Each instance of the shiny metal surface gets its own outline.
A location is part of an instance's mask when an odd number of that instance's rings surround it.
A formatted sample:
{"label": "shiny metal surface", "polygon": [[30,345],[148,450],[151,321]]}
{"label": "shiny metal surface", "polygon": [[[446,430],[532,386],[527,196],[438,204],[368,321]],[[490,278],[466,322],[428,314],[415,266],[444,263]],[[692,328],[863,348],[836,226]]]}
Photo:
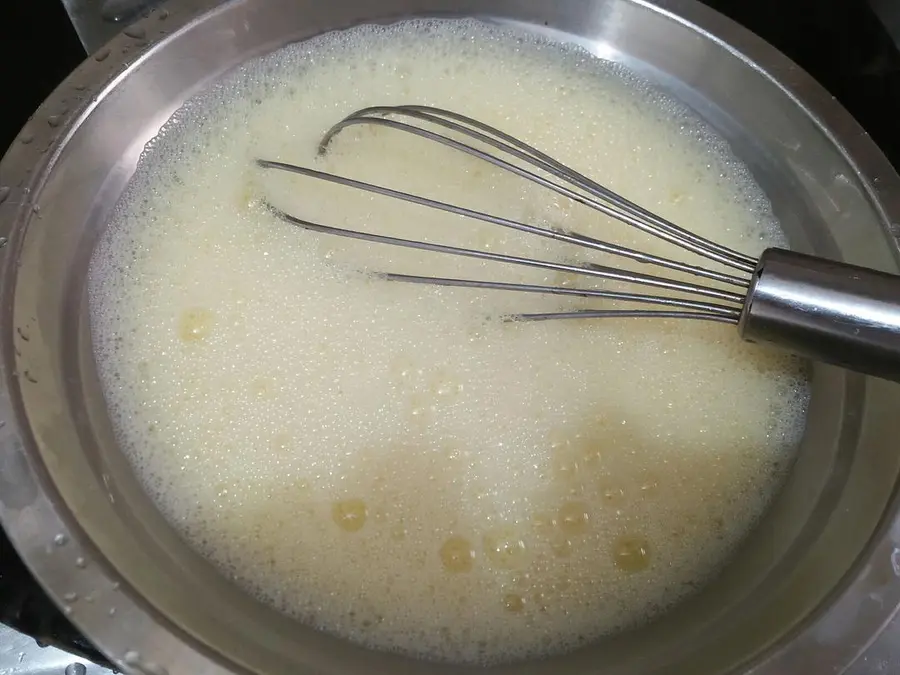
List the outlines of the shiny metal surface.
{"label": "shiny metal surface", "polygon": [[770,249],[763,253],[748,294],[739,326],[740,336],[749,341],[770,343],[805,357],[900,382],[900,276],[830,261],[790,251]]}
{"label": "shiny metal surface", "polygon": [[52,647],[41,647],[34,640],[0,624],[0,675],[113,675],[111,671]]}
{"label": "shiny metal surface", "polygon": [[103,46],[125,27],[145,12],[161,4],[162,0],[62,0],[63,5],[83,46],[88,54],[92,54]]}
{"label": "shiny metal surface", "polygon": [[[215,2],[197,0],[159,10],[88,59],[36,113],[0,164],[0,520],[28,566],[78,627],[122,668],[141,675],[218,675],[227,673],[418,674],[472,672],[371,652],[300,626],[250,599],[185,546],[150,504],[114,443],[94,372],[84,297],[86,266],[93,244],[134,169],[142,147],[186,98],[246,59],[328,29],[416,14],[466,14],[526,24],[626,63],[684,100],[726,137],[769,195],[795,249],[891,272],[899,270],[900,180],[875,146],[831,97],[794,65],[738,26],[691,0],[666,0],[659,6],[632,0],[401,0],[321,2],[317,0],[235,0],[205,13]],[[509,675],[678,673],[767,675],[841,673],[870,642],[900,605],[900,531],[895,490],[900,468],[900,394],[896,385],[826,367],[815,367],[809,421],[795,464],[780,496],[719,579],[657,623],[563,657],[494,670]]]}

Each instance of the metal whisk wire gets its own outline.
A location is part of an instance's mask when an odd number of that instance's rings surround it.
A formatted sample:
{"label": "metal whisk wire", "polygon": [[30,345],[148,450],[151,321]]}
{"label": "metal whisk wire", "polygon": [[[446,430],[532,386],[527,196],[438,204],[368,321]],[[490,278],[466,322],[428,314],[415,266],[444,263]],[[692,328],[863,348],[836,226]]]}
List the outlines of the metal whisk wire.
{"label": "metal whisk wire", "polygon": [[[325,134],[318,149],[324,155],[336,134],[353,125],[374,125],[422,137],[489,163],[690,252],[740,272],[740,276],[646,253],[567,230],[544,228],[339,175],[287,163],[261,159],[256,161],[261,168],[285,171],[459,215],[702,278],[739,288],[739,292],[591,263],[567,264],[334,227],[308,221],[287,213],[267,202],[267,207],[283,220],[308,230],[372,242],[593,277],[618,282],[624,282],[717,300],[712,302],[654,294],[397,274],[387,272],[377,273],[383,279],[402,282],[587,297],[660,306],[668,309],[601,309],[508,315],[513,320],[539,320],[573,318],[630,317],[684,318],[738,323],[756,260],[682,228],[637,205],[525,143],[486,124],[457,113],[425,106],[381,106],[362,109],[344,118]],[[514,163],[495,154],[433,130],[387,117],[404,117],[441,128],[494,149],[522,163]],[[564,182],[560,183],[525,167],[536,169]]]}

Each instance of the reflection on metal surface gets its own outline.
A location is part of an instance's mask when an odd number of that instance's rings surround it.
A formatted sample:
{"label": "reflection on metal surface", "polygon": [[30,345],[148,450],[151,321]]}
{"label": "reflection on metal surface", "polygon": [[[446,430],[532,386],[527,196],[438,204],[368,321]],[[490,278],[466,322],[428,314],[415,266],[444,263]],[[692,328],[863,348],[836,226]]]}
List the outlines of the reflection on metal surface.
{"label": "reflection on metal surface", "polygon": [[95,52],[122,30],[123,26],[135,20],[143,13],[160,4],[163,0],[61,0],[84,47],[88,54]]}
{"label": "reflection on metal surface", "polygon": [[0,624],[0,675],[112,675],[113,671],[98,666],[52,647],[41,647],[34,640]]}
{"label": "reflection on metal surface", "polygon": [[843,675],[894,675],[900,672],[900,616],[895,616],[879,637],[864,653]]}

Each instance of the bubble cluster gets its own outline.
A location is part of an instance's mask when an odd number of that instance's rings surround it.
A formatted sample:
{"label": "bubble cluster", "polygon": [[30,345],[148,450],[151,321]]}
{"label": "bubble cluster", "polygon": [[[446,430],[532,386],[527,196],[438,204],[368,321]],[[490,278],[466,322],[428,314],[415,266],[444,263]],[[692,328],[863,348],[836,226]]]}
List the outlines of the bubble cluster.
{"label": "bubble cluster", "polygon": [[90,281],[92,330],[101,379],[119,440],[148,493],[184,538],[254,596],[293,617],[371,647],[455,662],[495,663],[559,652],[644,621],[684,597],[722,566],[776,491],[803,422],[807,387],[798,362],[741,342],[732,327],[672,321],[582,321],[512,324],[493,319],[508,313],[596,307],[597,300],[386,283],[368,273],[376,271],[595,287],[593,279],[336,239],[300,230],[273,217],[265,202],[310,221],[565,262],[615,262],[577,247],[254,166],[259,157],[308,165],[548,227],[563,228],[691,262],[691,257],[583,207],[451,150],[385,129],[347,128],[319,158],[316,145],[329,126],[357,108],[415,102],[458,110],[512,133],[641,204],[699,233],[751,254],[784,241],[762,193],[727,147],[686,110],[639,78],[582,51],[469,21],[430,21],[352,30],[286,48],[234,72],[183,107],[146,148],[133,181],[93,257]]}

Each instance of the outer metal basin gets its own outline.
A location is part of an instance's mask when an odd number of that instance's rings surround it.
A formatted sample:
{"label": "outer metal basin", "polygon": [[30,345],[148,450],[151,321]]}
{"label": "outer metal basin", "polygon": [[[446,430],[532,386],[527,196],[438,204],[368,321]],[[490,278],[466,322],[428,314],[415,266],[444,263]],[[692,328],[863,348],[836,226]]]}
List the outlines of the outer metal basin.
{"label": "outer metal basin", "polygon": [[[88,60],[39,109],[0,164],[0,235],[9,239],[0,252],[2,386],[0,395],[0,519],[31,569],[77,625],[121,666],[144,675],[207,675],[240,672],[291,674],[463,673],[469,670],[370,652],[303,627],[251,600],[185,546],[150,504],[114,443],[91,356],[84,287],[90,253],[144,146],[181,102],[225,71],[256,55],[330,29],[421,14],[474,15],[521,22],[582,42],[601,55],[627,62],[696,109],[728,139],[768,193],[795,248],[896,272],[900,268],[896,235],[900,228],[900,180],[876,147],[840,106],[792,63],[746,31],[692,0],[664,0],[660,5],[628,0],[237,0],[218,7],[207,0],[160,9]],[[686,675],[729,673],[824,675],[843,671],[900,604],[900,538],[895,490],[900,463],[900,387],[821,366],[814,369],[811,409],[802,448],[782,494],[719,580],[654,624],[565,656],[495,670],[519,675],[676,673]]]}

